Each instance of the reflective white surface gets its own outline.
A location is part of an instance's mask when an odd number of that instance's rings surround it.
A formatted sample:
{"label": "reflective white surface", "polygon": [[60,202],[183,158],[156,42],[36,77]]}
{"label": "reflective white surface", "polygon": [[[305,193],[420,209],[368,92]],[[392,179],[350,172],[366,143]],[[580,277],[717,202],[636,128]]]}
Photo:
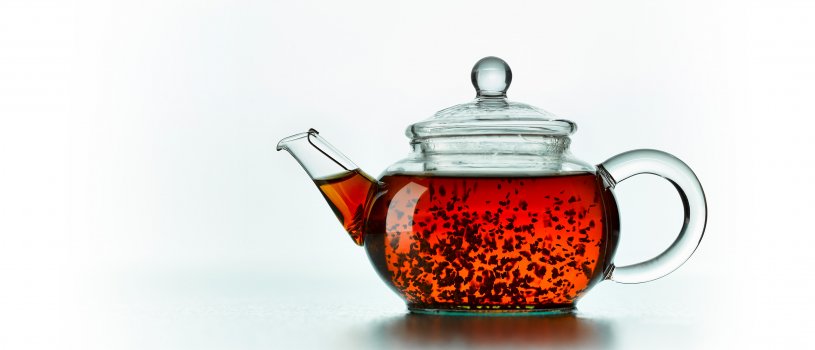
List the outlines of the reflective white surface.
{"label": "reflective white surface", "polygon": [[[797,347],[803,344],[796,334],[805,334],[809,328],[798,308],[771,308],[769,303],[754,299],[763,297],[743,285],[725,286],[721,282],[683,273],[645,285],[602,284],[581,302],[575,315],[551,317],[454,317],[413,315],[406,312],[402,303],[369,271],[351,271],[347,274],[311,275],[292,272],[272,272],[268,269],[238,269],[210,268],[202,270],[128,272],[105,277],[105,293],[61,295],[66,300],[41,314],[30,333],[6,335],[13,345],[62,345],[69,348],[168,349],[188,348],[201,349],[335,348],[360,349],[403,348],[568,348],[607,349],[658,348],[669,349],[778,346]],[[36,308],[18,311],[30,317]]]}
{"label": "reflective white surface", "polygon": [[[154,1],[127,2],[11,0],[0,2],[0,348],[155,349],[202,348],[394,348],[424,345],[572,344],[590,348],[801,348],[807,346],[815,290],[811,278],[813,190],[812,134],[815,88],[815,5],[808,1],[546,2],[497,3],[493,1],[393,4],[380,2]],[[278,139],[314,127],[365,170],[374,175],[409,151],[403,128],[443,107],[474,97],[467,76],[474,60],[492,54],[513,64],[512,98],[533,104],[578,123],[572,152],[594,163],[629,149],[652,148],[674,153],[694,170],[705,188],[709,206],[709,226],[700,247],[688,262],[668,277],[643,285],[600,284],[580,303],[578,318],[554,321],[463,322],[405,317],[403,304],[378,280],[363,252],[344,234],[313,184],[289,156],[273,151]],[[681,203],[668,183],[640,175],[618,185],[623,228],[618,261],[621,265],[651,258],[671,243],[681,224]]]}

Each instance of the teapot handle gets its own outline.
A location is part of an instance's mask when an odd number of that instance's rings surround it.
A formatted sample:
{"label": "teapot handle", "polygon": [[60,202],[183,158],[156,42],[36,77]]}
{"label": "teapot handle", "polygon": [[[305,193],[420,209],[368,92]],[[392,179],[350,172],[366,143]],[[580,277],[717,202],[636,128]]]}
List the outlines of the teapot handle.
{"label": "teapot handle", "polygon": [[603,179],[606,188],[613,189],[617,183],[637,174],[653,174],[663,177],[672,183],[677,190],[683,203],[684,213],[684,221],[683,226],[674,242],[663,252],[650,260],[626,266],[613,266],[606,278],[621,283],[641,283],[651,281],[666,276],[681,266],[694,252],[698,246],[703,236],[707,219],[707,206],[705,196],[701,185],[694,173],[684,162],[669,154],[661,151],[644,149],[629,151],[613,157],[598,166],[598,173]]}

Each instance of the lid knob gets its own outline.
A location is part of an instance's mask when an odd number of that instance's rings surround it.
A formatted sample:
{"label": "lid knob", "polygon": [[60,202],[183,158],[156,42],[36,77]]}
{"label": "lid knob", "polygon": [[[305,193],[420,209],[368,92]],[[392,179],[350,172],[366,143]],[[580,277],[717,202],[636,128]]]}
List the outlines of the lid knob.
{"label": "lid knob", "polygon": [[474,66],[471,73],[471,80],[477,92],[477,97],[506,97],[506,92],[512,80],[512,73],[508,64],[503,60],[497,57],[490,56],[480,59]]}

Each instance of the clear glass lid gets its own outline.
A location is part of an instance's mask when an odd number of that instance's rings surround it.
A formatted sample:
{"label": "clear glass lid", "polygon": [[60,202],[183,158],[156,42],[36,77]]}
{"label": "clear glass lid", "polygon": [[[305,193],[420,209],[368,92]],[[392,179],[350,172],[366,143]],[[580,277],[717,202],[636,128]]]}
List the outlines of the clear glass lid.
{"label": "clear glass lid", "polygon": [[553,114],[529,105],[507,100],[506,93],[512,79],[512,72],[506,62],[496,57],[487,57],[478,61],[472,70],[471,78],[478,95],[473,101],[443,109],[429,119],[410,125],[405,132],[411,139],[412,152],[405,158],[387,168],[383,175],[400,174],[435,176],[545,176],[581,172],[593,172],[595,167],[572,156],[569,150],[570,135],[576,131],[576,124],[567,120],[559,119]]}
{"label": "clear glass lid", "polygon": [[405,134],[412,139],[420,139],[444,136],[508,135],[567,136],[575,132],[577,127],[573,121],[560,119],[548,112],[530,105],[509,101],[506,92],[512,80],[512,71],[505,61],[497,57],[490,56],[479,60],[472,69],[471,80],[477,92],[476,98],[470,102],[453,106],[439,111],[429,119],[410,125]]}

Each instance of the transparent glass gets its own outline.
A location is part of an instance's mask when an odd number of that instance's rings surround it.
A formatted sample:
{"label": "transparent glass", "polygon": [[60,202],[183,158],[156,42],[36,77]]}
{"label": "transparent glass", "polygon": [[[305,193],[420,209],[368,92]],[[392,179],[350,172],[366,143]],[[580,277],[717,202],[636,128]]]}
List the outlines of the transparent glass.
{"label": "transparent glass", "polygon": [[[706,217],[705,197],[699,181],[687,165],[667,153],[651,150],[638,150],[620,154],[595,167],[574,157],[569,150],[571,133],[575,130],[574,123],[556,118],[530,106],[506,101],[506,91],[512,76],[507,64],[491,56],[475,64],[472,79],[477,91],[476,101],[442,110],[428,120],[411,125],[406,132],[411,139],[412,153],[386,169],[377,180],[366,174],[313,130],[281,140],[277,150],[289,150],[311,177],[355,243],[363,245],[378,275],[405,300],[410,310],[423,313],[559,313],[573,311],[575,302],[604,278],[623,283],[645,282],[667,275],[687,260],[697,247],[704,232]],[[613,262],[620,231],[619,212],[613,190],[618,182],[640,173],[652,173],[668,179],[678,190],[684,206],[684,225],[674,243],[657,257],[638,264],[616,267]]]}
{"label": "transparent glass", "polygon": [[707,206],[705,196],[700,182],[692,170],[683,162],[670,154],[656,150],[633,150],[613,157],[599,166],[599,173],[605,180],[605,186],[611,190],[619,182],[638,174],[652,174],[660,176],[672,183],[677,190],[683,203],[684,215],[683,226],[675,240],[668,249],[650,260],[631,265],[617,267],[613,266],[608,279],[622,283],[639,283],[651,281],[665,276],[680,267],[694,252],[700,243],[704,233],[707,219]]}

